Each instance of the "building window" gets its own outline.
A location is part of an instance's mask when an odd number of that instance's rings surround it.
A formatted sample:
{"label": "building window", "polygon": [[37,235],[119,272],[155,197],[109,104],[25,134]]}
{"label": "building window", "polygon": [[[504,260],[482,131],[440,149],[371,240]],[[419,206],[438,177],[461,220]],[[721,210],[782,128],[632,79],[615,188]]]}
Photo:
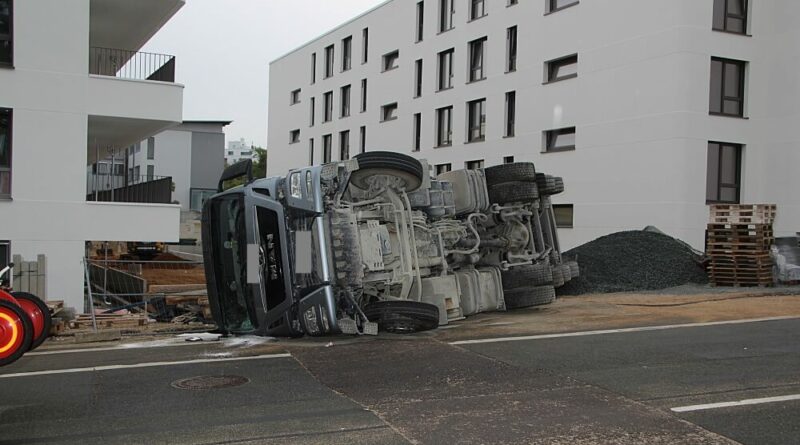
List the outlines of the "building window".
{"label": "building window", "polygon": [[474,160],[472,161],[466,161],[465,164],[465,168],[468,170],[475,170],[480,169],[484,167],[484,160]]}
{"label": "building window", "polygon": [[439,33],[444,32],[454,28],[454,15],[455,11],[454,6],[454,0],[439,0],[440,7],[439,14],[440,12],[439,23]]}
{"label": "building window", "polygon": [[205,189],[191,188],[190,191],[190,209],[194,211],[202,211],[204,203],[210,198],[218,192],[214,189]]}
{"label": "building window", "polygon": [[747,30],[748,0],[714,0],[713,11],[713,30],[722,31],[740,34],[746,34]]}
{"label": "building window", "polygon": [[366,126],[361,126],[360,129],[360,152],[365,154],[366,150]]}
{"label": "building window", "polygon": [[311,98],[310,99],[310,125],[312,128],[315,124],[315,98],[313,97]]}
{"label": "building window", "polygon": [[485,50],[487,38],[483,37],[469,43],[469,81],[472,82],[485,79],[484,66],[485,54]]}
{"label": "building window", "polygon": [[420,151],[421,145],[421,113],[415,113],[413,119],[413,148],[412,148],[414,152]]}
{"label": "building window", "polygon": [[505,99],[505,126],[504,137],[515,137],[515,124],[516,104],[515,106],[516,99],[515,97],[516,95],[514,91],[506,92]]}
{"label": "building window", "polygon": [[311,84],[313,85],[316,81],[316,53],[312,53],[311,58]]}
{"label": "building window", "polygon": [[293,90],[290,94],[290,105],[294,105],[300,103],[300,99],[301,89],[295,89],[297,90]]}
{"label": "building window", "polygon": [[340,150],[340,160],[344,161],[350,159],[350,130],[340,132],[339,144]]}
{"label": "building window", "polygon": [[745,71],[746,62],[727,59],[715,58],[711,58],[710,104],[710,113],[720,115],[740,117],[744,117]]}
{"label": "building window", "polygon": [[398,104],[395,101],[395,103],[384,105],[381,109],[381,121],[384,122],[393,120],[397,119]]}
{"label": "building window", "polygon": [[314,165],[314,160],[315,152],[314,154],[315,149],[314,144],[314,139],[312,138],[310,139],[309,140],[309,166]]}
{"label": "building window", "polygon": [[325,78],[328,78],[334,75],[334,45],[331,45],[325,48]]}
{"label": "building window", "polygon": [[329,135],[323,135],[323,163],[331,163],[332,140],[332,135],[328,134]]}
{"label": "building window", "polygon": [[514,26],[507,29],[507,53],[506,68],[506,72],[511,72],[516,71],[517,51],[517,26]]}
{"label": "building window", "polygon": [[0,65],[13,65],[13,0],[0,0]]}
{"label": "building window", "polygon": [[510,164],[515,162],[515,160],[514,156],[507,156],[503,158],[503,163],[506,164]]}
{"label": "building window", "polygon": [[383,71],[387,71],[395,69],[398,67],[399,57],[399,51],[396,50],[384,55],[383,60],[382,68],[383,66]]}
{"label": "building window", "polygon": [[350,104],[351,88],[350,84],[340,88],[340,117],[344,118],[350,116]]}
{"label": "building window", "polygon": [[155,138],[153,137],[149,137],[148,140],[147,155],[147,159],[150,160],[154,160],[155,158]]}
{"label": "building window", "polygon": [[438,53],[438,80],[437,91],[439,91],[452,88],[454,75],[453,68],[453,61],[454,49],[452,48]]}
{"label": "building window", "polygon": [[367,109],[367,79],[362,79],[361,84],[361,107],[360,111],[364,113]]}
{"label": "building window", "polygon": [[352,36],[349,36],[342,40],[342,72],[350,70],[352,65]]}
{"label": "building window", "polygon": [[154,166],[152,165],[148,165],[147,168],[147,181],[153,181],[154,177]]}
{"label": "building window", "polygon": [[420,42],[423,41],[424,35],[424,0],[417,3],[416,12],[417,12],[416,31],[416,42]]}
{"label": "building window", "polygon": [[362,39],[363,43],[362,48],[362,64],[366,64],[368,60],[369,38],[369,31],[367,27],[362,30]]}
{"label": "building window", "polygon": [[576,127],[570,127],[568,128],[557,129],[546,131],[545,134],[545,152],[554,152],[571,150],[575,150],[576,146]]}
{"label": "building window", "polygon": [[10,198],[11,194],[11,172],[12,150],[12,110],[0,108],[0,199],[6,198]]}
{"label": "building window", "polygon": [[549,83],[567,79],[577,77],[578,73],[578,54],[568,56],[550,61],[545,63],[546,78],[544,82]]}
{"label": "building window", "polygon": [[298,143],[300,140],[300,132],[299,128],[294,130],[290,131],[290,135],[289,142],[291,144]]}
{"label": "building window", "polygon": [[470,20],[475,20],[482,17],[486,16],[485,0],[471,0],[470,15]]}
{"label": "building window", "polygon": [[452,118],[453,106],[447,107],[436,109],[436,120],[437,128],[436,147],[452,146]]}
{"label": "building window", "polygon": [[435,173],[437,176],[451,171],[452,170],[452,166],[449,162],[444,164],[439,164],[435,166]]}
{"label": "building window", "polygon": [[485,140],[486,110],[486,103],[485,99],[481,99],[468,102],[467,104],[468,110],[468,129],[467,142],[477,142]]}
{"label": "building window", "polygon": [[[7,241],[0,241],[0,269],[5,268],[11,261],[10,242],[6,240]],[[8,279],[8,277],[5,278]]]}
{"label": "building window", "polygon": [[740,199],[741,179],[741,167],[743,146],[739,144],[716,142],[709,142],[708,147],[707,170],[707,190],[706,199],[707,203],[739,203]]}
{"label": "building window", "polygon": [[558,228],[574,228],[574,206],[571,204],[555,204],[552,206],[557,229]]}
{"label": "building window", "polygon": [[417,98],[422,95],[423,77],[423,59],[418,59],[415,63],[415,78],[414,97]]}
{"label": "building window", "polygon": [[580,2],[577,0],[547,0],[547,7],[548,13],[557,12],[555,11],[561,10],[574,5],[576,5]]}
{"label": "building window", "polygon": [[333,91],[324,93],[323,97],[324,101],[324,118],[323,122],[328,122],[332,120],[333,112]]}

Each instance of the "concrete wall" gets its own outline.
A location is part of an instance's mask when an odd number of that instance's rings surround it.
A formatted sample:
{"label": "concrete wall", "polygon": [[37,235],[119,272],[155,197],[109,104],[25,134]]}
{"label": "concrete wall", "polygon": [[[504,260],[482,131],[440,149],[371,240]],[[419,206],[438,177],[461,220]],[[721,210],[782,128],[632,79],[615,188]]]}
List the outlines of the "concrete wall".
{"label": "concrete wall", "polygon": [[[505,156],[535,162],[538,170],[565,177],[566,192],[554,198],[555,203],[574,204],[574,228],[561,230],[563,244],[568,248],[615,231],[653,225],[701,249],[708,212],[705,200],[708,141],[745,143],[742,203],[778,203],[777,234],[790,236],[800,229],[797,164],[800,142],[793,129],[800,123],[798,69],[800,65],[797,20],[800,16],[800,3],[784,0],[751,2],[751,37],[712,31],[712,1],[590,0],[552,14],[545,14],[545,0],[525,1],[507,8],[505,2],[486,2],[488,16],[468,22],[468,7],[456,7],[455,29],[438,34],[438,1],[425,1],[424,40],[415,44],[416,2],[394,0],[271,63],[270,76],[268,175],[308,164],[310,139],[315,141],[315,163],[321,162],[322,135],[332,134],[334,160],[338,159],[338,132],[350,130],[351,155],[357,153],[360,126],[367,128],[367,150],[394,150],[429,159],[431,164],[452,163],[453,168],[463,168],[465,161],[484,159],[487,165],[501,163]],[[710,56],[750,61],[746,99],[746,119],[709,116]],[[485,142],[467,143],[466,102],[486,97],[487,125]],[[543,85],[545,61],[578,53],[578,78]],[[577,127],[577,150],[544,154],[542,131],[569,126]],[[467,84],[468,42],[486,36],[486,80]],[[435,149],[435,108],[453,106],[454,146]],[[436,93],[437,53],[454,47],[454,88]],[[503,138],[504,94],[516,91],[516,137]],[[517,71],[505,74],[506,28],[518,26]],[[352,70],[341,73],[341,40],[353,36]],[[339,118],[340,87],[351,84],[351,117]],[[324,47],[335,44],[335,74],[324,80]],[[422,113],[422,149],[413,154],[413,113]],[[381,56],[397,49],[400,54],[399,68],[381,73]],[[414,62],[423,59],[423,96],[414,99]],[[334,121],[322,123],[324,92],[334,92]],[[381,105],[397,102],[399,119],[380,123]],[[362,28],[369,27],[369,60],[361,64]],[[368,107],[360,113],[361,82],[368,78]],[[316,125],[309,127],[310,97],[316,97]],[[301,103],[290,106],[289,92],[301,88]],[[316,83],[311,84],[311,53],[317,53]],[[301,143],[288,145],[290,130],[301,130]]]}
{"label": "concrete wall", "polygon": [[13,109],[12,174],[12,200],[0,201],[0,239],[11,241],[11,252],[30,259],[41,253],[47,256],[48,266],[47,286],[49,299],[65,300],[67,305],[83,310],[83,273],[81,264],[85,240],[178,240],[179,210],[178,206],[105,205],[86,202],[87,176],[88,115],[107,113],[111,117],[181,120],[182,86],[89,77],[88,71],[90,0],[27,0],[14,2],[14,69],[0,68],[0,106]]}

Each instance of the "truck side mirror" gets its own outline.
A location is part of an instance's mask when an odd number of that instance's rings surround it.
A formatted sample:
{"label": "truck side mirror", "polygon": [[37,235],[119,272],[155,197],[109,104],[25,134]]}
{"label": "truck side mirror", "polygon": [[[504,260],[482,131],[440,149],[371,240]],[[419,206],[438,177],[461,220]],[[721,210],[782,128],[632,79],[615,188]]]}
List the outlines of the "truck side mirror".
{"label": "truck side mirror", "polygon": [[225,169],[218,183],[218,192],[222,192],[224,182],[244,176],[247,176],[247,184],[253,180],[252,169],[252,160],[248,159],[247,160],[241,161]]}

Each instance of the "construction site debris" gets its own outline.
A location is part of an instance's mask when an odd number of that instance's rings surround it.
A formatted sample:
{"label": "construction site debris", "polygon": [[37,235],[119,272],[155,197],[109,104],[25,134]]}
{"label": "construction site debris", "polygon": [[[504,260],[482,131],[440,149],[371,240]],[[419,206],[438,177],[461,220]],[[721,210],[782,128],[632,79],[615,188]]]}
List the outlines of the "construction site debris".
{"label": "construction site debris", "polygon": [[709,222],[707,229],[707,252],[710,262],[708,271],[711,283],[716,286],[773,286],[773,260],[770,254],[770,248],[775,242],[773,224],[776,214],[776,206],[768,204],[752,205],[726,205],[711,205]]}
{"label": "construction site debris", "polygon": [[578,295],[594,293],[607,293],[665,289],[690,283],[705,284],[708,279],[702,264],[702,258],[684,243],[670,236],[650,231],[626,231],[605,236],[575,248],[563,254],[565,259],[578,261],[582,274],[559,290],[559,295]]}

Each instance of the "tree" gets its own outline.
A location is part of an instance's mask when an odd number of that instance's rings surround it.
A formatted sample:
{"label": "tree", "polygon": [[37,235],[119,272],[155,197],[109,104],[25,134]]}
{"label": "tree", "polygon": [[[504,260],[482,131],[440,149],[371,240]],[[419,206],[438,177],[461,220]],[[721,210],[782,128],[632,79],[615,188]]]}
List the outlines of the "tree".
{"label": "tree", "polygon": [[267,158],[267,150],[261,147],[253,145],[252,148],[255,154],[255,159],[253,165],[253,174],[254,178],[266,178]]}

